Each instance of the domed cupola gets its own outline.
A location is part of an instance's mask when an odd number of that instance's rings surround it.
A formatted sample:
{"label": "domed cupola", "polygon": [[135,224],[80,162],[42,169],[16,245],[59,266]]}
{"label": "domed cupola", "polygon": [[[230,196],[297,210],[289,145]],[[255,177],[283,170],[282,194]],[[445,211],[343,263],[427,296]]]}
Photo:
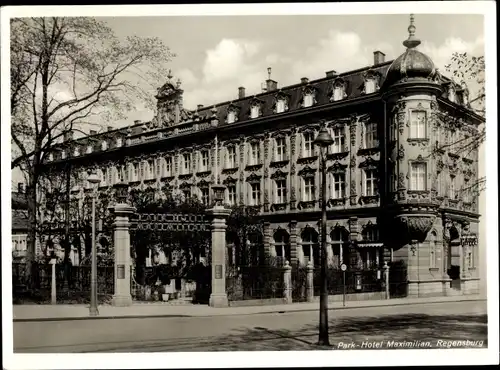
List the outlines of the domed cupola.
{"label": "domed cupola", "polygon": [[437,71],[431,59],[423,53],[415,49],[421,42],[415,35],[414,17],[412,13],[410,16],[410,25],[408,28],[409,36],[407,40],[403,41],[403,45],[407,48],[405,52],[392,62],[386,74],[383,84],[382,89],[386,90],[397,85],[406,85],[411,83],[426,82],[433,82],[437,74]]}

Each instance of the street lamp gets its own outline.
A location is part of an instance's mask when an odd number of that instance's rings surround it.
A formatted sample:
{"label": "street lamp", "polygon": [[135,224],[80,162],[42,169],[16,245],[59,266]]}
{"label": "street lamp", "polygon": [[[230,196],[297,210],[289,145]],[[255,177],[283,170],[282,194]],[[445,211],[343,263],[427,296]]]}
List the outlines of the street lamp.
{"label": "street lamp", "polygon": [[96,316],[99,314],[97,304],[97,269],[96,246],[95,223],[95,217],[96,191],[97,185],[100,181],[99,177],[94,173],[89,176],[87,180],[92,188],[92,239],[91,262],[91,286],[90,309],[90,316]]}
{"label": "street lamp", "polygon": [[314,141],[314,144],[320,147],[321,185],[321,207],[322,211],[321,230],[321,263],[320,278],[321,282],[320,293],[320,313],[319,336],[318,345],[329,345],[328,320],[328,301],[327,278],[327,252],[326,235],[327,229],[326,225],[327,221],[326,206],[326,200],[327,196],[326,191],[326,148],[334,143],[334,141],[325,126],[322,127]]}

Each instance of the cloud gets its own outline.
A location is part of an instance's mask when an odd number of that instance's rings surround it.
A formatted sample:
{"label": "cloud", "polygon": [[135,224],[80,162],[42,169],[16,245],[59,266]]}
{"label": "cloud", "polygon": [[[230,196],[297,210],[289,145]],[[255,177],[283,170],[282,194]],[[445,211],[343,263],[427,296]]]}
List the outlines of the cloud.
{"label": "cloud", "polygon": [[[186,68],[175,73],[182,80],[184,91],[184,104],[186,108],[193,109],[199,104],[210,105],[238,98],[238,87],[245,86],[247,97],[261,92],[261,85],[267,78],[267,67],[272,67],[272,78],[278,81],[279,86],[285,86],[299,82],[301,77],[307,77],[311,80],[324,77],[326,71],[334,70],[340,73],[371,65],[373,64],[373,52],[379,50],[386,54],[386,60],[395,59],[404,49],[385,42],[366,44],[356,32],[343,32],[332,28],[327,34],[305,50],[291,47],[267,47],[266,41],[243,39],[232,39],[224,38],[206,52],[199,76]],[[438,68],[442,70],[454,51],[482,54],[484,47],[484,39],[480,37],[473,41],[465,41],[459,38],[447,38],[443,44],[424,43],[418,48],[432,58]]]}
{"label": "cloud", "polygon": [[466,41],[460,38],[452,37],[446,39],[444,43],[440,45],[436,45],[430,42],[424,42],[420,45],[419,50],[429,56],[433,61],[436,67],[443,72],[445,71],[445,65],[449,63],[452,55],[455,52],[462,53],[467,52],[477,56],[484,55],[484,37],[479,37],[472,41]]}

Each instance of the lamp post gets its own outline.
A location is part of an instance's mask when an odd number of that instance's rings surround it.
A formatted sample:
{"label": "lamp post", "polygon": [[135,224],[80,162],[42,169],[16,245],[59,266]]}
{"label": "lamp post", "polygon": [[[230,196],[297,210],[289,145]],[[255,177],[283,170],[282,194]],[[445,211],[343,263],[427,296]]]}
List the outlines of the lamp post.
{"label": "lamp post", "polygon": [[97,304],[97,269],[96,246],[95,223],[95,216],[96,194],[96,190],[97,186],[100,181],[99,177],[95,174],[91,174],[87,180],[90,184],[92,188],[92,238],[91,261],[91,286],[90,309],[90,316],[96,316],[99,314]]}
{"label": "lamp post", "polygon": [[333,140],[325,126],[323,126],[314,141],[314,144],[320,147],[321,186],[321,208],[322,212],[321,227],[321,263],[320,278],[321,282],[320,293],[320,312],[319,335],[318,345],[329,345],[328,320],[328,301],[327,278],[327,260],[326,225],[327,221],[326,206],[326,200],[327,196],[326,191],[326,149],[329,145],[333,144]]}

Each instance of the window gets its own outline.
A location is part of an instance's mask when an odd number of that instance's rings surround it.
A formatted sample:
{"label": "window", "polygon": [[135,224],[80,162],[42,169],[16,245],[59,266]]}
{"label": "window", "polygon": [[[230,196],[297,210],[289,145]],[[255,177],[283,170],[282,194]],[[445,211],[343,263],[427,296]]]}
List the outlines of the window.
{"label": "window", "polygon": [[250,151],[251,149],[250,158],[250,165],[254,165],[259,164],[260,160],[260,143],[258,142],[251,143]]}
{"label": "window", "polygon": [[468,179],[464,179],[464,183],[462,187],[461,194],[462,192],[462,198],[465,203],[470,203],[471,201],[471,195],[470,182]]}
{"label": "window", "polygon": [[455,176],[452,176],[450,179],[449,194],[449,198],[453,200],[457,198],[458,195],[456,191],[456,181],[457,181]]}
{"label": "window", "polygon": [[286,190],[286,180],[281,179],[283,180],[276,180],[275,185],[276,183],[276,193],[275,202],[278,204],[286,203],[286,197],[287,199]]}
{"label": "window", "polygon": [[283,230],[278,230],[274,235],[274,244],[275,248],[276,256],[280,262],[284,264],[284,261],[291,261],[291,253],[290,249],[289,236],[287,232]]}
{"label": "window", "polygon": [[[48,156],[48,161],[53,161],[53,155],[51,152]],[[76,149],[75,152],[76,154]]]}
{"label": "window", "polygon": [[156,176],[157,177],[161,177],[162,175],[162,160],[161,158],[157,158],[155,162],[156,166],[156,172],[155,170]]}
{"label": "window", "polygon": [[276,146],[275,157],[275,161],[282,161],[286,159],[286,155],[285,153],[286,149],[286,145],[285,138],[283,137],[278,137],[280,138],[276,138]]}
{"label": "window", "polygon": [[320,265],[319,251],[318,234],[314,229],[306,228],[302,233],[301,238],[302,236],[302,245],[304,257],[304,264],[308,264],[309,261],[313,262],[314,267]]}
{"label": "window", "polygon": [[201,197],[202,202],[204,205],[208,205],[209,203],[209,188],[201,188]]}
{"label": "window", "polygon": [[183,174],[189,174],[191,170],[191,154],[189,153],[184,153],[182,159],[183,157]]}
{"label": "window", "polygon": [[234,111],[230,111],[227,116],[227,122],[230,123],[234,123],[236,119],[236,115]]}
{"label": "window", "polygon": [[345,151],[345,140],[344,127],[337,127],[332,130],[332,137],[334,142],[333,143],[331,149],[333,154],[334,153],[341,153]]}
{"label": "window", "polygon": [[260,205],[260,184],[258,183],[252,183],[251,186],[251,205]]}
{"label": "window", "polygon": [[426,139],[426,111],[411,111],[410,116],[410,138],[422,139]]}
{"label": "window", "polygon": [[201,152],[201,171],[206,171],[208,170],[209,162],[209,154],[208,150],[205,150]]}
{"label": "window", "polygon": [[66,158],[66,151],[63,150],[61,153],[61,158],[64,159]]}
{"label": "window", "polygon": [[315,184],[314,177],[307,177],[303,179],[304,183],[304,188],[303,201],[313,201],[315,198]]}
{"label": "window", "polygon": [[236,205],[236,185],[230,185],[227,187],[228,195],[228,201],[229,205],[233,206]]}
{"label": "window", "polygon": [[303,140],[304,138],[303,145],[303,157],[305,158],[312,157],[314,154],[313,142],[314,140],[314,133],[312,132],[305,132],[303,135]]}
{"label": "window", "polygon": [[93,146],[89,145],[87,147],[86,153],[88,154],[92,153],[93,148],[91,147]]}
{"label": "window", "polygon": [[[389,137],[390,141],[396,141],[397,137],[397,121],[395,118],[391,118],[390,121],[389,133]],[[436,137],[440,137],[439,135]]]}
{"label": "window", "polygon": [[426,163],[412,163],[411,166],[411,180],[410,189],[412,190],[421,191],[426,190]]}
{"label": "window", "polygon": [[433,232],[430,235],[429,245],[430,261],[430,268],[436,268],[437,266],[437,258],[436,239],[436,234],[437,233]]}
{"label": "window", "polygon": [[379,263],[378,252],[378,248],[365,248],[361,250],[361,256],[363,264],[363,269],[370,269],[378,267]]}
{"label": "window", "polygon": [[[74,152],[74,156],[76,157],[80,155],[80,152],[78,148],[75,148]],[[49,159],[52,160],[52,159],[53,158]]]}
{"label": "window", "polygon": [[365,124],[364,141],[364,145],[365,149],[378,147],[378,145],[377,124],[375,123],[371,122]]}
{"label": "window", "polygon": [[375,80],[373,79],[367,79],[365,82],[365,93],[368,94],[374,93],[376,89],[375,88]]}
{"label": "window", "polygon": [[332,177],[332,186],[333,194],[332,192],[333,199],[339,199],[344,198],[345,194],[345,174],[339,173],[337,174],[333,174]]}
{"label": "window", "polygon": [[108,149],[108,146],[107,141],[103,141],[101,145],[101,148],[103,151]]}
{"label": "window", "polygon": [[258,118],[260,114],[260,107],[258,105],[254,105],[251,107],[250,118]]}
{"label": "window", "polygon": [[377,179],[376,174],[376,170],[372,169],[368,169],[364,171],[365,182],[364,180],[364,195],[367,196],[373,196],[378,195]]}
{"label": "window", "polygon": [[309,93],[309,94],[304,95],[303,102],[303,106],[305,107],[309,107],[313,105],[314,101],[314,99],[313,94]]}
{"label": "window", "polygon": [[453,86],[450,86],[449,90],[448,88],[448,99],[452,102],[456,102],[456,95],[455,90]]}
{"label": "window", "polygon": [[172,172],[172,157],[166,157],[164,160],[164,169],[163,176],[171,176]]}
{"label": "window", "polygon": [[368,225],[362,232],[362,237],[363,241],[372,242],[377,242],[379,241],[379,237],[378,228],[373,225]]}
{"label": "window", "polygon": [[397,182],[397,175],[396,166],[394,163],[390,165],[389,185],[389,191],[392,192],[396,192],[397,190],[398,185]]}
{"label": "window", "polygon": [[148,180],[154,179],[154,162],[153,160],[149,160],[147,163],[147,171],[146,175]]}
{"label": "window", "polygon": [[138,163],[134,163],[133,166],[133,172],[132,181],[138,181],[139,179],[139,165]]}
{"label": "window", "polygon": [[118,172],[118,182],[127,182],[128,180],[127,176],[126,167],[125,165],[122,165]]}
{"label": "window", "polygon": [[232,168],[236,168],[236,151],[234,146],[230,146],[228,147],[227,148],[227,160],[226,167],[230,169]]}
{"label": "window", "polygon": [[183,189],[182,192],[184,199],[186,200],[191,198],[191,190],[189,189]]}
{"label": "window", "polygon": [[279,113],[285,112],[286,109],[285,100],[281,99],[276,102],[276,112]]}
{"label": "window", "polygon": [[349,261],[348,255],[349,251],[348,247],[349,239],[348,233],[344,228],[336,227],[331,233],[332,249],[334,262],[334,266],[338,267],[343,263],[348,263]]}
{"label": "window", "polygon": [[344,95],[344,90],[343,86],[336,86],[334,89],[333,97],[333,101],[338,101],[343,99]]}
{"label": "window", "polygon": [[108,185],[112,185],[114,184],[113,179],[113,173],[115,170],[115,168],[113,167],[107,167],[106,170],[106,181]]}
{"label": "window", "polygon": [[123,146],[122,145],[122,138],[117,138],[116,142],[116,146],[119,147]]}

